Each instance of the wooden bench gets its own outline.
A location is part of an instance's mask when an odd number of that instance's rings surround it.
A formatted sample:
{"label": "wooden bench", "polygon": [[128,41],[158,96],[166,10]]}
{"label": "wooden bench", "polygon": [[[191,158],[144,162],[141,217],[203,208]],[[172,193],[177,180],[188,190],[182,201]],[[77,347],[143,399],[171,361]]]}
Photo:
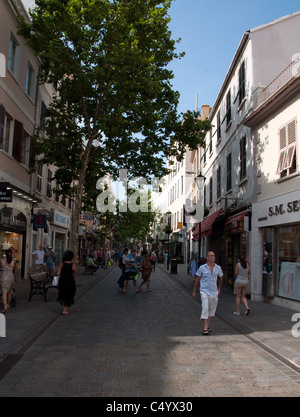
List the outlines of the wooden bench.
{"label": "wooden bench", "polygon": [[32,296],[38,294],[43,296],[45,303],[47,300],[47,292],[50,288],[54,288],[58,289],[58,287],[56,286],[52,286],[52,277],[51,277],[45,272],[40,272],[38,273],[28,273],[28,276],[30,280],[30,291],[28,299],[28,301],[31,301]]}

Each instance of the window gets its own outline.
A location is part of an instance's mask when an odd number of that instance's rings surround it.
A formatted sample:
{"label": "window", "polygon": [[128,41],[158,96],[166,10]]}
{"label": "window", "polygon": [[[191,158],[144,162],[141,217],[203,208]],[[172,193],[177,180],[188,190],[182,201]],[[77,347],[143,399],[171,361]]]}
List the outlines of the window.
{"label": "window", "polygon": [[231,121],[231,94],[230,89],[226,97],[226,116],[227,126]]}
{"label": "window", "polygon": [[238,100],[238,105],[240,106],[242,102],[245,97],[246,93],[245,82],[245,61],[243,61],[239,69],[238,77],[239,77],[238,91],[234,101],[234,103]]}
{"label": "window", "polygon": [[4,151],[10,154],[11,153],[11,149],[10,147],[12,130],[13,120],[6,112],[6,118],[4,136]]}
{"label": "window", "polygon": [[226,191],[227,191],[231,190],[232,186],[232,160],[231,155],[230,153],[227,157],[227,175],[226,180],[227,178],[226,185]]}
{"label": "window", "polygon": [[22,163],[24,151],[24,141],[25,143],[24,136],[24,131],[23,124],[19,121],[15,119],[14,124],[13,145],[12,154],[13,158]]}
{"label": "window", "polygon": [[46,196],[50,198],[52,197],[51,181],[52,179],[52,171],[49,169],[48,168],[47,175],[47,183]]}
{"label": "window", "polygon": [[43,132],[45,132],[46,118],[46,106],[43,100],[41,104],[40,122],[40,127]]}
{"label": "window", "polygon": [[29,167],[29,160],[30,152],[29,154],[30,146],[30,137],[28,133],[24,130],[23,137],[22,147],[21,154],[21,163],[23,164],[27,167]]}
{"label": "window", "polygon": [[218,142],[221,138],[221,121],[220,110],[217,114],[217,140]]}
{"label": "window", "polygon": [[243,137],[240,142],[240,180],[246,178],[246,136],[243,136]]}
{"label": "window", "polygon": [[210,130],[209,135],[209,154],[211,154],[213,149],[212,144],[212,130]]}
{"label": "window", "polygon": [[4,148],[5,130],[4,132],[5,124],[5,120],[6,112],[5,108],[2,103],[0,106],[0,149],[2,149]]}
{"label": "window", "polygon": [[279,131],[279,159],[276,173],[280,175],[281,178],[290,175],[296,171],[296,119],[283,126]]}
{"label": "window", "polygon": [[219,166],[217,170],[217,199],[221,198],[221,167]]}
{"label": "window", "polygon": [[18,74],[18,70],[19,50],[19,45],[13,33],[11,33],[10,38],[9,48],[8,67],[11,73],[12,73],[16,78]]}
{"label": "window", "polygon": [[38,164],[37,169],[37,180],[36,187],[37,191],[41,192],[42,190],[42,178],[43,166],[42,164]]}
{"label": "window", "polygon": [[212,205],[213,203],[213,180],[211,176],[209,183],[209,204]]}
{"label": "window", "polygon": [[223,124],[226,119],[226,125],[228,126],[232,119],[231,112],[231,91],[229,90],[226,96],[226,112],[221,124]]}
{"label": "window", "polygon": [[240,105],[245,97],[245,90],[246,92],[245,85],[245,62],[243,61],[239,70],[239,89],[238,93],[239,101],[239,105]]}
{"label": "window", "polygon": [[34,94],[35,76],[35,72],[33,67],[30,63],[29,60],[27,65],[26,82],[26,92],[28,95],[28,96],[32,98]]}

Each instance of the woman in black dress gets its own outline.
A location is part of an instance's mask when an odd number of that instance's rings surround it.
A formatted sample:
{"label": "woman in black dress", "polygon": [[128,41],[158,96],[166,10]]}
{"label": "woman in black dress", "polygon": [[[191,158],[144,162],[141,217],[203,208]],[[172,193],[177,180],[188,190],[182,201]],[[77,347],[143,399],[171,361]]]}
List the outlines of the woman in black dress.
{"label": "woman in black dress", "polygon": [[74,299],[76,291],[75,275],[77,274],[76,266],[73,262],[74,252],[68,250],[65,254],[62,261],[59,266],[57,271],[57,275],[59,276],[58,288],[59,292],[58,297],[58,301],[63,305],[63,309],[62,314],[65,315],[69,313],[69,307],[74,303]]}

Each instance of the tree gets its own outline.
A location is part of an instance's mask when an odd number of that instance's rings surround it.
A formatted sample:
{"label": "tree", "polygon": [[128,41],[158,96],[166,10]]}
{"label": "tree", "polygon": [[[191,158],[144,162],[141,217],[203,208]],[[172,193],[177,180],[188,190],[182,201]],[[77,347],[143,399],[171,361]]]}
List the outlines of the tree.
{"label": "tree", "polygon": [[[55,164],[57,168],[54,177],[61,195],[75,197],[74,230],[78,231],[80,212],[83,206],[95,210],[96,186],[97,179],[108,173],[117,178],[119,168],[127,168],[130,175],[148,177],[152,175],[159,177],[167,173],[164,161],[170,155],[182,158],[187,145],[194,149],[199,145],[203,146],[205,134],[211,127],[208,121],[199,121],[197,112],[187,112],[184,116],[177,113],[179,93],[173,90],[171,85],[172,73],[167,67],[172,60],[184,56],[176,53],[176,41],[172,39],[168,24],[170,19],[167,13],[172,0],[37,0],[35,8],[30,11],[31,21],[19,20],[19,34],[24,36],[31,48],[41,60],[39,83],[55,83],[58,92],[46,110],[45,134],[37,130],[34,140],[36,153],[41,155],[40,163]],[[77,232],[72,238],[72,245],[77,254]]]}

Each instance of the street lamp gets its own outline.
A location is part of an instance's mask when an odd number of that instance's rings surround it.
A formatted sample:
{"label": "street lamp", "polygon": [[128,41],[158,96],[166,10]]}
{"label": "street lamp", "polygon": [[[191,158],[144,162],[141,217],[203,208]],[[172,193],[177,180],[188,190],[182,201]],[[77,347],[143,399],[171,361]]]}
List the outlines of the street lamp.
{"label": "street lamp", "polygon": [[171,232],[170,231],[171,229],[170,224],[170,220],[172,213],[169,211],[166,213],[168,217],[168,245],[167,267],[167,270],[169,270],[169,262],[170,254],[169,237]]}
{"label": "street lamp", "polygon": [[[203,183],[205,180],[206,179],[204,175],[202,175],[200,171],[186,171],[187,174],[197,174],[195,178],[196,184],[199,191],[202,191],[203,187]],[[199,235],[198,252],[198,257],[199,265],[200,267],[201,249],[201,219],[199,223],[198,222],[199,228]]]}
{"label": "street lamp", "polygon": [[[196,177],[196,183],[198,190],[201,192],[203,188],[203,184],[206,178],[206,177],[201,174],[201,171]],[[199,234],[198,251],[198,257],[199,265],[197,266],[200,266],[201,260],[201,222],[202,218],[199,223]],[[197,181],[197,179],[198,179],[200,180]]]}

